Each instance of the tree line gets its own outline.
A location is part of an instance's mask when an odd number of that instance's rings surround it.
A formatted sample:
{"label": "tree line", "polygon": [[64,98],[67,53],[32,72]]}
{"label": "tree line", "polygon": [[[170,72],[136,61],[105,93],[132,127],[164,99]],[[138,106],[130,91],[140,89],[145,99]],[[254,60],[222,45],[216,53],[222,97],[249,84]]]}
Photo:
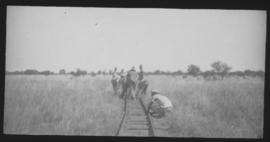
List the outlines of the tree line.
{"label": "tree line", "polygon": [[[182,75],[187,76],[185,75],[196,76],[202,76],[205,78],[215,77],[219,77],[222,79],[226,76],[238,76],[243,77],[248,76],[257,77],[255,76],[264,77],[265,72],[261,71],[255,71],[249,70],[239,71],[235,71],[231,72],[231,68],[232,69],[229,65],[225,63],[220,61],[216,61],[211,64],[211,70],[201,71],[200,67],[197,65],[192,64],[188,66],[186,72],[181,71],[183,70],[171,71],[166,71],[156,70],[152,72],[145,72],[146,75],[170,75],[174,76],[178,75]],[[100,75],[110,75],[112,74],[112,70],[107,71],[103,71],[99,70],[100,71],[94,72],[92,71],[88,72],[85,70],[77,69],[76,71],[72,71],[68,72],[64,69],[59,70],[59,72],[57,73],[47,70],[43,71],[39,71],[35,69],[27,69],[24,71],[13,71],[15,72],[6,71],[6,74],[18,74],[33,75],[37,74],[44,75],[63,74],[61,75],[69,74],[74,76],[89,75],[93,76]]]}

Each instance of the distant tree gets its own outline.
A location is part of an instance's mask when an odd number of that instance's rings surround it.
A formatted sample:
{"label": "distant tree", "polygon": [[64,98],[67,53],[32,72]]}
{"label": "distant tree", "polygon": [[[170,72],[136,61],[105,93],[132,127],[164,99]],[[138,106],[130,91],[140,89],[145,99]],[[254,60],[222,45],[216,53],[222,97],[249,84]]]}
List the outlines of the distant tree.
{"label": "distant tree", "polygon": [[160,71],[160,74],[163,75],[168,75],[170,73],[167,71]]}
{"label": "distant tree", "polygon": [[65,69],[61,69],[59,72],[59,74],[66,74],[66,73]]}
{"label": "distant tree", "polygon": [[20,74],[24,74],[24,71],[15,71],[13,72],[9,72],[9,74],[19,75]]}
{"label": "distant tree", "polygon": [[77,69],[76,73],[78,76],[82,75],[86,75],[87,73],[87,71],[83,70]]}
{"label": "distant tree", "polygon": [[90,75],[92,76],[96,76],[96,73],[95,72],[91,72]]}
{"label": "distant tree", "polygon": [[24,74],[30,75],[34,74],[38,74],[39,72],[37,70],[33,69],[28,69],[24,71]]}
{"label": "distant tree", "polygon": [[178,70],[176,71],[171,73],[171,75],[182,75],[184,73],[180,70]]}
{"label": "distant tree", "polygon": [[260,77],[264,77],[264,72],[262,71],[255,71],[249,70],[245,70],[244,72],[245,76],[256,77],[256,76]]}
{"label": "distant tree", "polygon": [[187,74],[194,76],[195,76],[199,75],[200,71],[200,70],[199,66],[191,64],[192,65],[189,65],[187,70]]}
{"label": "distant tree", "polygon": [[245,76],[255,77],[256,76],[256,72],[251,70],[245,70],[244,72]]}
{"label": "distant tree", "polygon": [[15,74],[24,74],[24,71],[15,71]]}
{"label": "distant tree", "polygon": [[[25,72],[26,71],[6,71],[6,74],[15,75],[25,74]],[[36,70],[28,70],[26,73],[27,74],[38,74],[41,73]]]}
{"label": "distant tree", "polygon": [[102,73],[101,69],[100,71],[99,69],[97,72],[97,75],[101,75]]}
{"label": "distant tree", "polygon": [[229,74],[228,73],[231,69],[232,68],[225,63],[220,61],[217,61],[213,63],[212,62],[211,67],[212,67],[214,72],[222,77],[220,78],[223,79],[225,75]]}
{"label": "distant tree", "polygon": [[39,74],[46,75],[54,74],[48,70],[46,70],[44,71],[39,72]]}
{"label": "distant tree", "polygon": [[13,74],[15,73],[11,71],[7,71],[6,69],[5,74]]}
{"label": "distant tree", "polygon": [[163,74],[166,75],[170,75],[173,74],[169,71],[163,71]]}
{"label": "distant tree", "polygon": [[103,75],[107,75],[108,74],[105,69],[104,71],[103,69],[102,74]]}
{"label": "distant tree", "polygon": [[228,73],[228,75],[233,76],[238,76],[242,78],[245,78],[245,73],[241,71],[236,71]]}
{"label": "distant tree", "polygon": [[76,74],[76,72],[72,71],[70,72],[68,73],[75,76]]}
{"label": "distant tree", "polygon": [[164,71],[160,71],[161,76],[162,75],[166,74],[166,72]]}
{"label": "distant tree", "polygon": [[161,72],[160,70],[157,70],[153,72],[154,75],[158,75],[162,73]]}
{"label": "distant tree", "polygon": [[205,79],[207,80],[214,79],[215,73],[213,70],[208,70],[206,71],[201,73],[201,74],[204,78]]}
{"label": "distant tree", "polygon": [[265,76],[265,72],[260,70],[255,73],[260,77],[264,77]]}
{"label": "distant tree", "polygon": [[87,71],[78,69],[75,71],[77,72],[71,71],[70,74],[76,77],[79,76],[83,75],[87,75]]}

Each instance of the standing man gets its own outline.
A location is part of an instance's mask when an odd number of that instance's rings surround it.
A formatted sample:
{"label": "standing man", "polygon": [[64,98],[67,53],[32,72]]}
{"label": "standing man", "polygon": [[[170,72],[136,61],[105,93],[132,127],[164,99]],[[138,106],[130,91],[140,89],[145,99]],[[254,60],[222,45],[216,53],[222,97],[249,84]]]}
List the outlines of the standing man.
{"label": "standing man", "polygon": [[130,92],[131,94],[132,99],[135,99],[136,97],[136,92],[137,88],[136,90],[137,87],[138,75],[136,71],[134,65],[131,70],[128,71],[125,86],[124,84],[124,88],[121,94],[121,98],[123,98],[126,93]]}
{"label": "standing man", "polygon": [[117,92],[119,88],[120,77],[117,73],[117,69],[115,66],[113,73],[112,72],[112,77],[111,82],[113,87],[114,93],[115,94],[117,94]]}
{"label": "standing man", "polygon": [[121,80],[126,80],[126,76],[127,76],[126,72],[124,72],[124,69],[121,69],[121,72],[119,73]]}
{"label": "standing man", "polygon": [[121,69],[121,72],[119,73],[120,77],[120,84],[121,90],[121,94],[120,98],[124,97],[122,95],[126,82],[127,78],[127,75],[125,71],[123,70],[125,69]]}
{"label": "standing man", "polygon": [[157,90],[153,90],[151,91],[152,99],[150,103],[149,102],[148,111],[146,111],[152,115],[152,116],[157,117],[161,117],[166,116],[166,113],[171,112],[172,112],[173,106],[170,100],[166,96],[159,94],[161,93]]}
{"label": "standing man", "polygon": [[149,85],[148,81],[144,78],[144,74],[143,67],[141,64],[139,67],[140,70],[139,75],[139,79],[138,77],[139,81],[139,89],[141,93],[145,95],[148,87]]}

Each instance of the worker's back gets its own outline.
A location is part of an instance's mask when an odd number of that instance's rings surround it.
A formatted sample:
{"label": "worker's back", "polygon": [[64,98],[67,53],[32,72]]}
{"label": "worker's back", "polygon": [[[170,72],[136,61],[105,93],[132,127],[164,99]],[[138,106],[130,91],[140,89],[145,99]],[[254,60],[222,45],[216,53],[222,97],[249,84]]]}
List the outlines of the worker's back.
{"label": "worker's back", "polygon": [[169,107],[172,107],[172,103],[171,102],[167,97],[160,94],[155,94],[157,95],[154,95],[152,99],[154,99],[151,101],[158,102],[156,103],[161,104],[159,105],[163,108]]}
{"label": "worker's back", "polygon": [[128,70],[127,79],[127,80],[133,82],[137,82],[138,77],[138,73],[134,70],[130,70],[129,72]]}

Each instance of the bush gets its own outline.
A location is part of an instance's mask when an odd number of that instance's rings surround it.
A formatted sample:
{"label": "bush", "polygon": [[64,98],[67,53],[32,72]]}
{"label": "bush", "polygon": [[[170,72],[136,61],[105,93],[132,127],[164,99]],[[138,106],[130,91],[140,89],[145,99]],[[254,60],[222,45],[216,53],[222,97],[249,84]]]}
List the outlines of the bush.
{"label": "bush", "polygon": [[199,75],[200,72],[200,68],[196,65],[195,65],[192,64],[188,66],[187,73],[190,75],[195,76]]}

